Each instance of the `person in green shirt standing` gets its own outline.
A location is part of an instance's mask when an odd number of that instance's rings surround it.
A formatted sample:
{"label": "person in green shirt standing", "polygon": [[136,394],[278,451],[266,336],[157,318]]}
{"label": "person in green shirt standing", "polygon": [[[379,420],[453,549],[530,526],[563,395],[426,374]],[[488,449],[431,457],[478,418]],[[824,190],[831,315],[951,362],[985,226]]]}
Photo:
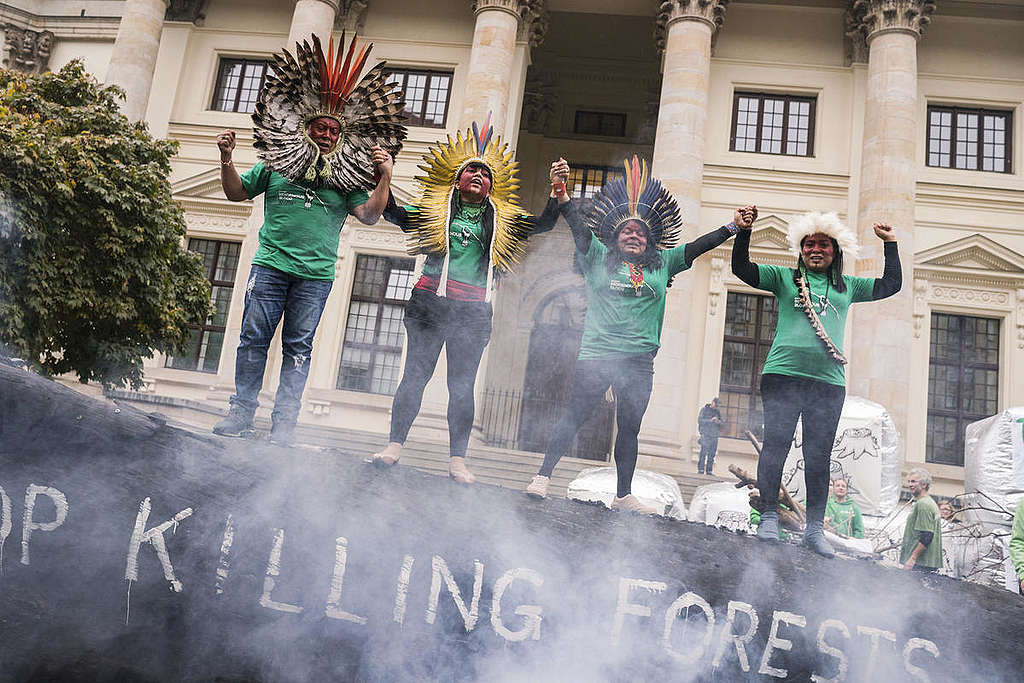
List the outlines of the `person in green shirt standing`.
{"label": "person in green shirt standing", "polygon": [[1018,584],[1020,594],[1024,595],[1024,497],[1017,504],[1013,521],[1009,546],[1010,558],[1016,573]]}
{"label": "person in green shirt standing", "polygon": [[884,243],[885,264],[882,279],[855,277],[843,274],[843,261],[856,258],[857,236],[832,213],[811,212],[791,221],[787,235],[792,253],[797,257],[797,268],[751,263],[749,256],[750,230],[739,232],[732,252],[732,270],[742,281],[755,288],[771,291],[778,301],[778,318],[775,335],[762,371],[761,387],[765,429],[763,449],[758,462],[758,486],[765,509],[756,538],[777,543],[779,530],[776,509],[785,460],[789,452],[798,420],[802,422],[807,521],[803,544],[827,558],[835,554],[822,532],[829,482],[831,452],[845,398],[843,339],[847,314],[851,303],[880,300],[898,292],[903,284],[894,228],[875,222],[874,232]]}
{"label": "person in green shirt standing", "polygon": [[[333,60],[333,47],[327,59],[315,35],[312,49],[307,42],[297,46],[298,60],[277,55],[273,73],[269,74],[253,115],[256,144],[262,161],[240,176],[231,160],[236,144],[235,131],[224,131],[216,138],[221,157],[221,184],[228,200],[243,201],[265,196],[265,215],[247,284],[235,370],[235,390],[228,416],[212,428],[215,434],[239,437],[251,433],[271,340],[282,319],[282,366],[272,414],[271,443],[291,446],[310,363],[313,338],[333,283],[340,232],[349,213],[368,225],[376,224],[387,202],[394,157],[406,133],[400,124],[403,98],[386,79],[382,65],[376,66],[356,85],[368,49],[351,64]],[[376,140],[389,148],[369,144],[367,140]],[[322,84],[321,73],[329,76]]]}
{"label": "person in green shirt standing", "polygon": [[824,521],[825,527],[834,532],[845,536],[859,539],[864,537],[864,528],[861,513],[858,506],[848,495],[848,485],[846,479],[838,476],[833,482],[833,495],[829,497],[826,504]]}
{"label": "person in green shirt standing", "polygon": [[587,293],[587,310],[568,409],[553,429],[541,468],[525,489],[530,497],[545,498],[554,467],[570,447],[577,432],[611,386],[615,394],[617,431],[614,448],[617,482],[612,508],[648,514],[660,512],[642,504],[630,491],[637,460],[637,437],[652,392],[654,359],[659,349],[666,304],[666,291],[673,276],[689,268],[697,257],[725,242],[740,227],[748,227],[753,218],[752,207],[736,210],[733,222],[685,244],[678,244],[683,232],[677,202],[658,180],[648,176],[647,165],[634,158],[625,162],[625,179],[613,179],[593,199],[593,208],[584,218],[576,201],[565,202],[562,209],[574,238],[576,262],[582,271]]}
{"label": "person in green shirt standing", "polygon": [[928,494],[932,479],[929,471],[922,468],[914,468],[908,474],[908,488],[915,501],[906,523],[900,553],[900,562],[903,569],[930,572],[937,572],[942,566],[941,516],[935,500]]}
{"label": "person in green shirt standing", "polygon": [[474,385],[482,355],[491,335],[492,309],[491,300],[495,276],[507,271],[524,256],[527,236],[551,230],[558,218],[557,202],[553,194],[540,217],[524,215],[516,200],[516,166],[506,145],[493,135],[489,115],[482,128],[473,123],[471,133],[432,147],[424,157],[426,175],[417,178],[423,191],[416,205],[401,207],[390,197],[384,217],[410,234],[412,254],[426,254],[427,258],[404,311],[404,324],[407,335],[407,353],[401,380],[393,400],[388,446],[371,458],[377,467],[392,467],[399,459],[409,432],[421,405],[423,393],[435,370],[442,347],[446,350],[448,397],[447,418],[449,430],[449,476],[460,483],[474,483],[475,477],[467,467],[465,457],[474,417]]}

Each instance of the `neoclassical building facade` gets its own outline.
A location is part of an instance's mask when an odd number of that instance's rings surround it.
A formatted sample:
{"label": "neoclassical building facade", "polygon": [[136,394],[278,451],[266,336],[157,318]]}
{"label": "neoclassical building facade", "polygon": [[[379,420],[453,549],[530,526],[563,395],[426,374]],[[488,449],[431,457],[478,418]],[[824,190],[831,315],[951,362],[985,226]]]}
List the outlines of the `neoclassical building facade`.
{"label": "neoclassical building facade", "polygon": [[[38,72],[80,57],[97,79],[125,89],[124,114],[181,143],[171,180],[189,227],[188,246],[205,257],[219,313],[195,333],[191,356],[151,359],[138,398],[198,424],[212,424],[230,396],[246,275],[263,215],[261,202],[230,204],[220,191],[215,134],[229,128],[239,131],[238,166],[255,164],[249,114],[273,52],[313,33],[353,31],[374,44],[371,60],[385,60],[408,99],[409,138],[396,163],[393,189],[400,201],[414,198],[417,160],[431,142],[493,112],[496,129],[518,151],[524,205],[539,211],[547,191],[547,166],[561,155],[574,166],[570,192],[584,201],[634,153],[646,158],[680,203],[689,239],[729,220],[734,207],[754,202],[761,210],[751,245],[754,260],[790,265],[785,226],[808,209],[835,211],[859,232],[862,254],[846,271],[871,277],[881,273],[881,249],[870,224],[882,220],[898,227],[904,290],[886,302],[855,308],[847,330],[848,391],[886,406],[904,437],[906,463],[928,463],[941,494],[963,491],[963,425],[1024,401],[1024,42],[1024,0],[334,0],[0,0],[4,67]],[[758,371],[771,339],[775,304],[731,275],[727,243],[678,278],[670,293],[651,403],[641,433],[640,466],[669,473],[693,471],[697,452],[696,413],[712,396],[722,396],[727,421],[718,463],[750,466],[754,451],[742,431],[759,432]],[[568,393],[585,304],[566,227],[536,238],[516,276],[502,281],[495,302],[494,333],[478,378],[476,443],[538,453]],[[385,434],[403,355],[402,307],[419,263],[405,254],[405,238],[394,226],[349,224],[343,230],[334,288],[319,330],[300,422],[308,428]],[[572,455],[605,460],[614,431],[611,395],[581,434]],[[446,388],[440,372],[430,384],[415,431],[442,436]],[[261,403],[271,404],[280,362],[279,348],[272,348]]]}

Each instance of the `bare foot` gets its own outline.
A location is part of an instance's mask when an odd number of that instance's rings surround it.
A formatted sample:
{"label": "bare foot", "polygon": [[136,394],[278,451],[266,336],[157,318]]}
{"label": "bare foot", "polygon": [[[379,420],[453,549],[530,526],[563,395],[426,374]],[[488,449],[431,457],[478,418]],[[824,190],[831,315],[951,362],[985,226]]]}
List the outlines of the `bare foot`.
{"label": "bare foot", "polygon": [[399,461],[403,448],[402,443],[390,442],[382,451],[377,453],[372,456],[372,461],[375,466],[383,468],[390,467]]}
{"label": "bare foot", "polygon": [[458,483],[469,484],[474,483],[476,480],[473,474],[467,469],[464,457],[451,457],[449,461],[449,476]]}

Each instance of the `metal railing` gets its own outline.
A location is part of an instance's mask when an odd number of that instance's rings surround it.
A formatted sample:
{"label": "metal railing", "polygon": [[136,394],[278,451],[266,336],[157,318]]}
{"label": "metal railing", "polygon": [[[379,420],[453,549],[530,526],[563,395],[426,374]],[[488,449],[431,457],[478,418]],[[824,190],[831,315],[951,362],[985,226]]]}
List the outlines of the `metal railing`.
{"label": "metal railing", "polygon": [[[568,406],[568,402],[541,396],[524,396],[520,390],[486,389],[482,393],[479,411],[483,442],[489,446],[535,452],[544,452],[553,428]],[[566,456],[607,462],[610,457],[614,418],[614,402],[603,401],[580,431]]]}

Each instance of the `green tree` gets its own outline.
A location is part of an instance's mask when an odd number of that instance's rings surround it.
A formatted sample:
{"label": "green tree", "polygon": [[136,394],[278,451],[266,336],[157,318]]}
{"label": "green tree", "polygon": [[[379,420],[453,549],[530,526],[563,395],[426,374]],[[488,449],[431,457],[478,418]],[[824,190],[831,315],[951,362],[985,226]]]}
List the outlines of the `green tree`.
{"label": "green tree", "polygon": [[191,326],[202,322],[211,312],[209,287],[199,258],[182,248],[185,226],[182,210],[172,198],[168,177],[177,142],[154,140],[143,124],[132,124],[118,111],[121,90],[99,86],[77,60],[55,73],[31,76],[0,69],[0,352],[21,358],[46,376],[74,372],[82,382],[98,381],[106,385],[141,385],[143,360],[156,352],[181,353]]}

